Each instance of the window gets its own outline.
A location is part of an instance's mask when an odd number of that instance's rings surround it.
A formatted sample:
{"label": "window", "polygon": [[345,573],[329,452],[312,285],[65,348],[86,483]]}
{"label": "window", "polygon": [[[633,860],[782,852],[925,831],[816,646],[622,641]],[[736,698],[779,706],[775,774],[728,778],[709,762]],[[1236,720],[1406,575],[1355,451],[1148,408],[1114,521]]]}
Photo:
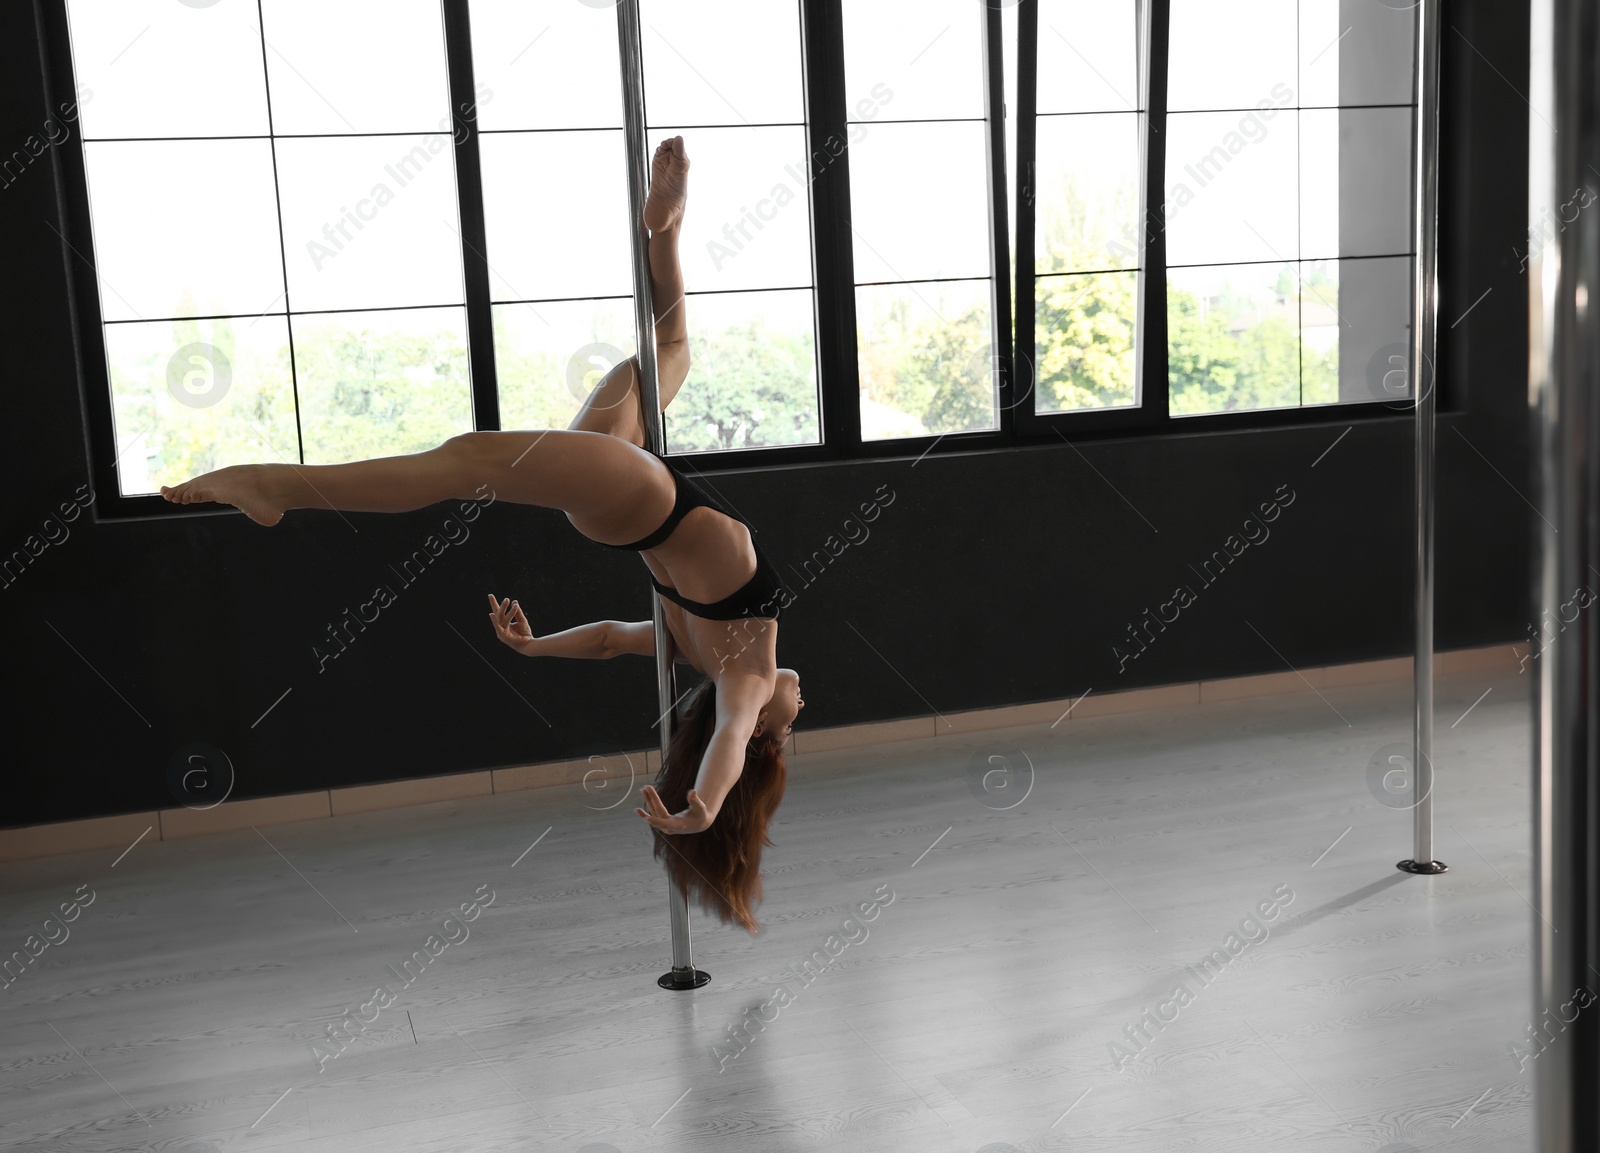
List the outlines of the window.
{"label": "window", "polygon": [[667,450],[676,453],[820,443],[811,228],[800,13],[796,0],[643,0],[640,9],[648,147],[671,135],[685,135],[692,168],[680,257],[684,271],[692,364],[689,377],[666,414]]}
{"label": "window", "polygon": [[[1023,430],[1061,429],[1059,418],[1071,416],[1075,427],[1152,427],[1175,417],[1407,399],[1412,253],[1410,200],[1414,7],[1345,0],[1020,0],[1018,149],[1024,174],[1019,191],[1019,373],[1032,394]],[[1165,377],[1166,389],[1144,387]]]}
{"label": "window", "polygon": [[985,116],[985,6],[968,0],[877,0],[843,4],[845,77],[861,433],[865,441],[995,429],[998,415],[995,373],[994,258],[990,205],[992,179]]}
{"label": "window", "polygon": [[1414,13],[1381,4],[1317,0],[1171,0],[1165,199],[1170,403],[1172,414],[1403,399],[1404,374],[1390,372],[1389,354],[1407,363],[1410,310],[1411,52]]}
{"label": "window", "polygon": [[1005,446],[1078,430],[1157,429],[1187,417],[1281,424],[1292,410],[1345,403],[1379,416],[1408,397],[1413,8],[1361,0],[343,0],[45,0],[54,105],[79,92],[82,144],[62,148],[74,296],[83,319],[96,486],[110,515],[180,513],[153,496],[158,487],[228,463],[262,460],[326,463],[426,449],[466,429],[565,427],[598,377],[636,350],[617,3],[638,4],[648,150],[668,135],[685,134],[694,170],[681,244],[693,366],[665,421],[668,451],[704,455],[708,467],[884,455]]}
{"label": "window", "polygon": [[601,376],[637,351],[616,13],[611,8],[548,0],[471,0],[470,13],[487,264],[500,423],[507,429],[565,428]]}
{"label": "window", "polygon": [[1137,339],[1143,252],[1141,186],[1145,140],[1144,85],[1137,0],[1039,0],[1035,191],[1037,219],[1034,250],[1035,337],[1033,355],[1036,412],[1055,412],[1138,405]]}
{"label": "window", "polygon": [[255,460],[327,463],[424,448],[472,426],[463,288],[443,33],[435,0],[390,0],[379,21],[368,8],[278,0],[263,5],[264,27],[253,5],[192,6],[156,0],[69,0],[75,79],[95,97],[82,105],[83,152],[120,494],[141,494],[220,465]]}

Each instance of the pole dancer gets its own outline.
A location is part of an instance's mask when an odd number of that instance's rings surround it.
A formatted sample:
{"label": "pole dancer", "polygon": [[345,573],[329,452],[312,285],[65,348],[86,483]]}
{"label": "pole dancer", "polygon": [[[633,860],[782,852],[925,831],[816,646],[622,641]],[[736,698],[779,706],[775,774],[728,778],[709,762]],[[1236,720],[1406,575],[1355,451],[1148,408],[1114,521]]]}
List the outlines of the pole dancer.
{"label": "pole dancer", "polygon": [[[761,899],[760,853],[786,785],[784,747],[803,703],[796,671],[777,666],[776,645],[780,610],[793,599],[741,520],[667,460],[645,450],[635,357],[614,367],[594,388],[568,430],[482,431],[460,434],[425,452],[335,465],[255,464],[224,467],[160,491],[171,503],[230,503],[259,524],[274,526],[290,508],[399,513],[451,499],[471,499],[486,483],[499,499],[560,509],[579,532],[600,545],[639,553],[659,594],[677,654],[709,679],[690,693],[655,784],[643,788],[645,806],[634,811],[655,830],[653,851],[678,887],[723,921],[757,932],[753,907]],[[691,363],[677,245],[686,199],[689,162],[680,136],[656,148],[643,218],[648,231],[659,384],[663,411],[684,382]],[[533,634],[518,601],[489,594],[490,618],[498,639],[524,655],[603,659],[628,653],[654,656],[653,622],[600,621],[540,637]]]}

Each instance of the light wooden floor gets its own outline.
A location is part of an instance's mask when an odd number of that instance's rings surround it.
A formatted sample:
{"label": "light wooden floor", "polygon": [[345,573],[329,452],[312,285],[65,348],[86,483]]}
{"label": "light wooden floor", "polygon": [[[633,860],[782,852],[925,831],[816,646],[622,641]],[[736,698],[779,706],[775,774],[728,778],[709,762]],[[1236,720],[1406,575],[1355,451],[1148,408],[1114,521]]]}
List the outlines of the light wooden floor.
{"label": "light wooden floor", "polygon": [[[0,879],[0,955],[9,954],[83,883],[96,900],[0,999],[0,1147],[19,1150],[614,1151],[1227,1151],[1530,1148],[1530,1081],[1508,1052],[1530,1021],[1528,679],[1442,678],[1438,691],[1437,852],[1452,868],[1438,879],[1400,875],[1393,862],[1410,854],[1410,813],[1381,806],[1367,790],[1366,763],[1382,744],[1409,740],[1409,684],[1342,688],[812,756],[797,761],[769,854],[761,939],[695,919],[696,960],[714,979],[698,993],[665,993],[654,982],[668,964],[664,884],[632,806],[595,813],[572,791],[548,789],[131,848],[7,864]],[[1195,999],[1120,1072],[1107,1048],[1280,884],[1295,894],[1282,916],[1209,987],[1187,979]],[[320,1074],[310,1048],[329,1022],[366,1000],[482,884],[495,901]],[[968,762],[1008,745],[1025,750],[1037,771],[1030,795],[1013,809],[987,808],[968,790]],[[895,899],[807,985],[792,974],[881,885]],[[711,1047],[783,982],[794,997],[722,1072]]]}

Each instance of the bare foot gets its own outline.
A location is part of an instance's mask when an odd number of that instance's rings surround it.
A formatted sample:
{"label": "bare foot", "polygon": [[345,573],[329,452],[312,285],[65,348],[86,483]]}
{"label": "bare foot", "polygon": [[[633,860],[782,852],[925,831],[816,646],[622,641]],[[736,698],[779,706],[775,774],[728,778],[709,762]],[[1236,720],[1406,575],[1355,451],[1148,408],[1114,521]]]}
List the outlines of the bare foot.
{"label": "bare foot", "polygon": [[651,182],[643,214],[644,223],[652,232],[671,229],[679,223],[686,203],[688,160],[681,135],[661,141],[655,153],[652,162]]}
{"label": "bare foot", "polygon": [[171,502],[181,504],[212,502],[230,504],[238,508],[255,522],[267,526],[277,525],[285,509],[269,496],[268,469],[273,466],[259,465],[226,466],[173,487],[161,486],[161,495]]}

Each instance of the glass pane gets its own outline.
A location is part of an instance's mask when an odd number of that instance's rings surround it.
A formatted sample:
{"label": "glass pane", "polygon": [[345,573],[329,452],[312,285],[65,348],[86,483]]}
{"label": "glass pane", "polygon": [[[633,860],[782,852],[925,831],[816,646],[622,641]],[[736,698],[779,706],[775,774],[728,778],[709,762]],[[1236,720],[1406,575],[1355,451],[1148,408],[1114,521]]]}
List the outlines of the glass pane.
{"label": "glass pane", "polygon": [[1139,115],[1124,113],[1040,117],[1037,123],[1037,224],[1035,266],[1037,273],[1138,267],[1142,250],[1139,205],[1141,158],[1139,143]]}
{"label": "glass pane", "polygon": [[622,133],[617,130],[491,134],[480,138],[491,299],[510,300],[632,295],[632,282],[626,159]]}
{"label": "glass pane", "polygon": [[206,315],[253,315],[283,307],[283,281],[270,141],[226,140],[85,143],[84,149],[103,318],[108,321]]}
{"label": "glass pane", "polygon": [[[1408,257],[1318,262],[1306,265],[1304,299],[1306,334],[1305,403],[1405,401],[1415,393],[1409,374],[1412,260]],[[1337,336],[1336,345],[1327,334],[1328,312],[1332,312]],[[1322,334],[1314,331],[1313,317],[1321,312]],[[1314,360],[1312,348],[1322,349]]]}
{"label": "glass pane", "polygon": [[642,0],[640,9],[648,121],[651,126],[798,124],[804,121],[799,15],[796,0]]}
{"label": "glass pane", "polygon": [[484,129],[585,128],[622,127],[622,113],[617,18],[614,6],[577,3],[569,0],[472,0],[470,10],[473,63],[477,92],[478,124]]}
{"label": "glass pane", "polygon": [[1041,0],[1039,16],[1038,105],[1039,113],[1068,113],[1106,111],[1130,111],[1142,108],[1143,100],[1138,71],[1137,16],[1138,0]]}
{"label": "glass pane", "polygon": [[366,308],[458,303],[463,300],[462,264],[451,137],[437,134],[424,136],[333,137],[280,140],[276,143],[284,241],[292,306],[295,311]]}
{"label": "glass pane", "polygon": [[1261,101],[1279,105],[1292,104],[1297,85],[1297,7],[1287,0],[1171,0],[1168,107],[1170,111],[1253,108]]}
{"label": "glass pane", "polygon": [[450,105],[439,0],[344,0],[339,4],[321,0],[262,0],[274,132],[283,135],[450,131]]}
{"label": "glass pane", "polygon": [[987,161],[982,122],[877,124],[850,148],[850,176],[855,278],[859,283],[991,275]]}
{"label": "glass pane", "polygon": [[666,445],[673,453],[819,443],[819,429],[812,290],[692,295],[686,301],[692,362],[688,378],[666,412]]}
{"label": "glass pane", "polygon": [[[889,119],[982,118],[984,114],[983,4],[966,0],[874,0],[870,3],[850,2],[843,4],[843,18],[847,116],[852,120]],[[891,103],[892,111],[878,111]]]}
{"label": "glass pane", "polygon": [[997,428],[997,404],[991,354],[991,317],[989,281],[941,283],[919,283],[858,287],[856,291],[862,439],[878,440]]}
{"label": "glass pane", "polygon": [[1412,109],[1408,108],[1360,108],[1303,111],[1299,113],[1301,137],[1301,255],[1310,258],[1398,254],[1411,248],[1410,215]]}
{"label": "glass pane", "polygon": [[498,305],[493,308],[496,364],[499,387],[501,426],[506,429],[567,428],[589,393],[608,370],[637,352],[632,298]]}
{"label": "glass pane", "polygon": [[1270,118],[1265,112],[1175,114],[1169,117],[1166,180],[1167,257],[1170,265],[1295,259],[1298,255],[1297,113],[1274,110]]}
{"label": "glass pane", "polygon": [[1300,287],[1302,405],[1332,404],[1340,399],[1340,377],[1343,353],[1350,342],[1342,324],[1340,308],[1340,261],[1303,262],[1299,267]]}
{"label": "glass pane", "polygon": [[1299,281],[1296,263],[1172,269],[1168,275],[1169,409],[1173,415],[1292,406],[1300,403]]}
{"label": "glass pane", "polygon": [[[427,450],[473,427],[464,308],[444,308],[378,312],[326,314],[291,317],[305,464],[329,464]],[[284,460],[292,460],[289,445],[280,445]]]}
{"label": "glass pane", "polygon": [[1302,106],[1342,106],[1384,104],[1410,104],[1413,98],[1413,54],[1416,4],[1342,0],[1300,0],[1300,81]]}
{"label": "glass pane", "polygon": [[265,135],[269,129],[261,46],[255,4],[233,3],[202,7],[165,0],[69,0],[68,13],[74,70],[80,93],[93,93],[82,100],[82,124],[86,138],[243,135]]}
{"label": "glass pane", "polygon": [[1078,276],[1047,276],[1036,280],[1036,412],[1067,411],[1137,404],[1137,362],[1135,342],[1138,306],[1138,275],[1135,271]]}
{"label": "glass pane", "polygon": [[[687,286],[696,291],[810,286],[811,280],[809,185],[805,165],[805,134],[801,127],[699,129],[685,136],[685,148],[692,166],[680,255]],[[658,129],[648,133],[647,144],[651,153],[667,132]]]}
{"label": "glass pane", "polygon": [[[298,459],[287,325],[283,315],[108,325],[104,326],[114,414],[119,490],[124,495],[149,494],[214,468],[263,460]],[[281,457],[274,446],[291,455]]]}

